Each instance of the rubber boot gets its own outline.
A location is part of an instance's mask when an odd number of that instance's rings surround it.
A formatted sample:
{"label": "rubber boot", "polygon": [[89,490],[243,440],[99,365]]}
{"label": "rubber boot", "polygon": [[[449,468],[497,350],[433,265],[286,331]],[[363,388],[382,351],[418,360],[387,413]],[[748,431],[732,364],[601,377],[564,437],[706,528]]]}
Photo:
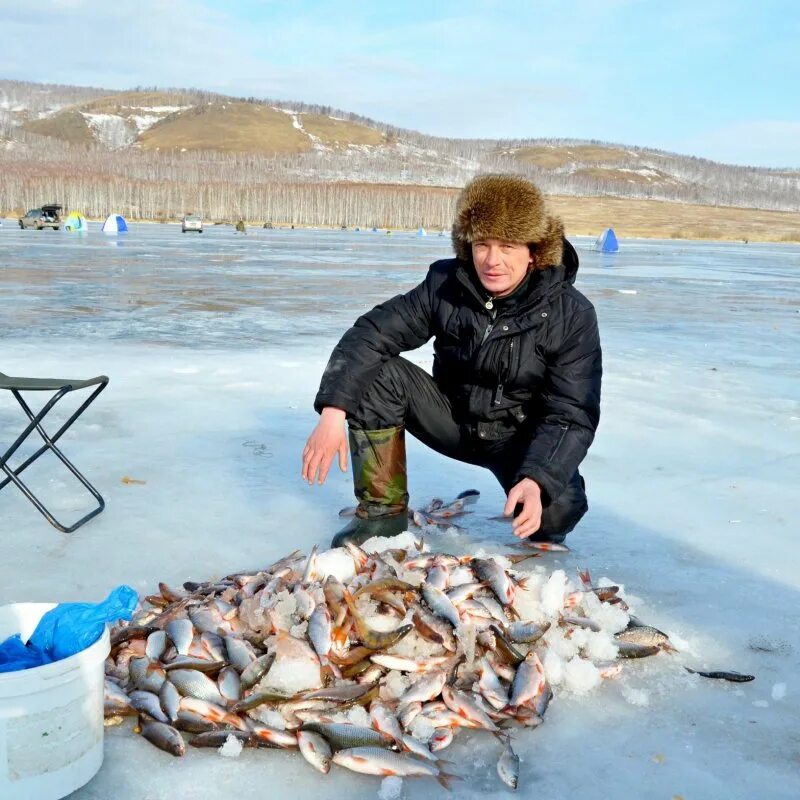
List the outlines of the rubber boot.
{"label": "rubber boot", "polygon": [[377,430],[363,430],[350,427],[349,436],[355,493],[358,503],[355,517],[332,540],[331,547],[341,547],[348,541],[358,545],[375,536],[394,536],[408,529],[408,502],[405,443],[403,426]]}

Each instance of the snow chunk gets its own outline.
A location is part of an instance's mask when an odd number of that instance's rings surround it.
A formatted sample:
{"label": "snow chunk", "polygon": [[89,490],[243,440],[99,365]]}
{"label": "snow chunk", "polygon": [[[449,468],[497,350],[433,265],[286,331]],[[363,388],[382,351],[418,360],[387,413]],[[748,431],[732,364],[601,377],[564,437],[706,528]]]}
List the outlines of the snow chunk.
{"label": "snow chunk", "polygon": [[786,683],[778,683],[773,685],[771,695],[773,700],[781,700],[785,698],[787,691],[787,687]]}
{"label": "snow chunk", "polygon": [[562,657],[556,653],[553,649],[549,648],[544,657],[543,664],[546,676],[549,682],[554,685],[559,685],[563,682],[565,674],[566,663]]}
{"label": "snow chunk", "polygon": [[362,705],[356,705],[345,712],[347,722],[354,725],[362,727],[372,727],[372,723],[369,715]]}
{"label": "snow chunk", "polygon": [[396,700],[410,687],[411,683],[410,679],[400,672],[392,670],[388,673],[381,687],[381,699]]}
{"label": "snow chunk", "polygon": [[555,616],[560,612],[563,607],[567,583],[565,571],[560,569],[554,571],[547,582],[542,589],[541,594],[541,600],[544,613],[550,616]]}
{"label": "snow chunk", "polygon": [[584,694],[597,686],[601,681],[600,673],[593,663],[584,659],[575,657],[567,663],[565,671],[565,682],[566,688],[577,694]]}
{"label": "snow chunk", "polygon": [[379,800],[397,800],[401,796],[403,784],[402,778],[395,776],[387,776],[382,780],[378,795]]}
{"label": "snow chunk", "polygon": [[608,661],[616,659],[619,649],[612,636],[606,631],[596,632],[585,630],[585,641],[583,647],[585,656],[594,661]]}
{"label": "snow chunk", "polygon": [[285,633],[281,633],[266,640],[268,648],[275,651],[276,657],[271,669],[258,685],[259,689],[277,689],[292,694],[308,689],[322,688],[322,681],[319,660],[307,642],[295,638]]}
{"label": "snow chunk", "polygon": [[420,714],[415,717],[409,729],[410,734],[415,738],[423,742],[427,743],[430,739],[436,729],[431,720]]}
{"label": "snow chunk", "polygon": [[448,583],[448,588],[453,588],[470,583],[474,581],[474,576],[471,570],[465,567],[460,566],[453,569],[450,573]]}
{"label": "snow chunk", "polygon": [[231,758],[236,758],[241,754],[243,747],[242,743],[234,735],[229,735],[223,745],[217,750],[222,757]]}
{"label": "snow chunk", "polygon": [[585,593],[582,603],[588,617],[598,623],[603,630],[611,634],[617,633],[625,629],[629,622],[629,615],[618,605],[613,605],[603,602],[593,593]]}
{"label": "snow chunk", "polygon": [[279,730],[285,730],[286,726],[286,722],[282,714],[273,709],[262,706],[249,710],[248,715],[271,728]]}
{"label": "snow chunk", "polygon": [[324,581],[330,574],[346,585],[356,574],[355,564],[353,558],[345,548],[334,548],[318,554],[316,562],[316,572],[319,580]]}
{"label": "snow chunk", "polygon": [[[373,537],[365,541],[362,545],[362,549],[368,553],[381,553],[386,550],[395,549],[403,549],[411,551],[416,551],[420,541],[415,535],[408,531],[406,531],[394,537]],[[428,550],[427,546],[423,546],[423,552]]]}

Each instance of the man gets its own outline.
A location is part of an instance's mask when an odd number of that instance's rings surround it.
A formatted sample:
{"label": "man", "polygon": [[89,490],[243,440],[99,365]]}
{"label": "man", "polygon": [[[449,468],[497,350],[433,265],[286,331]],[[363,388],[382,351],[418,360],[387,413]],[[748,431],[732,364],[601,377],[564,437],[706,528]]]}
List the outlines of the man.
{"label": "man", "polygon": [[[314,404],[321,416],[304,449],[302,475],[310,483],[324,481],[337,452],[341,470],[346,471],[348,446],[343,423],[348,422],[358,514],[333,540],[332,546],[362,541],[374,535],[395,535],[407,528],[405,430],[442,455],[491,469],[507,493],[504,515],[513,516],[514,535],[561,542],[588,509],[584,482],[578,471],[598,426],[602,366],[596,315],[593,306],[573,285],[578,268],[577,253],[564,237],[562,221],[548,213],[538,187],[518,176],[486,175],[469,182],[458,198],[452,236],[456,258],[434,262],[422,284],[362,315],[334,348]],[[398,355],[434,339],[433,376]]]}

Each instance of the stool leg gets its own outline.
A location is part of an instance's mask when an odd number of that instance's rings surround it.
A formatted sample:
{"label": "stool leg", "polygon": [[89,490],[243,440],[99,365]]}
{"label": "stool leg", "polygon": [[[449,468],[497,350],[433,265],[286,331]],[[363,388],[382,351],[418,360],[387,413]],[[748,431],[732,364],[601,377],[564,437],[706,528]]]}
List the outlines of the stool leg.
{"label": "stool leg", "polygon": [[[7,476],[0,484],[0,491],[10,482],[14,483],[50,523],[59,530],[66,533],[71,533],[104,510],[105,502],[101,495],[66,457],[55,443],[92,402],[107,385],[107,381],[100,384],[97,388],[57,431],[53,436],[49,436],[41,424],[47,414],[63,396],[73,390],[69,385],[60,389],[37,414],[33,413],[18,390],[11,390],[31,422],[13,444],[0,459],[0,467]],[[52,451],[74,476],[97,501],[97,507],[70,526],[62,525],[36,497],[27,485],[19,478],[20,474],[47,450]],[[12,455],[35,429],[46,443],[15,469],[10,468],[7,462]]]}

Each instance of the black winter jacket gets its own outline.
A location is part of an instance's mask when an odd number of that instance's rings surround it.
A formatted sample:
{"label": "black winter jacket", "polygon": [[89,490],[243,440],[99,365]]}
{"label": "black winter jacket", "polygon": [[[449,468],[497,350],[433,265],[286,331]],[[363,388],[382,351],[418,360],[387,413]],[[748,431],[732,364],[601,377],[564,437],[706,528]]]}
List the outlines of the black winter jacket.
{"label": "black winter jacket", "polygon": [[494,302],[495,309],[487,308],[488,295],[479,283],[472,265],[453,258],[434,262],[425,280],[417,287],[378,306],[358,319],[333,351],[315,401],[316,410],[332,405],[354,415],[364,391],[369,387],[383,363],[434,338],[433,378],[451,400],[457,421],[480,431],[482,439],[515,427],[529,434],[530,443],[518,470],[518,479],[529,476],[540,485],[547,501],[559,496],[585,456],[599,422],[602,364],[596,313],[591,303],[573,286],[579,262],[575,250],[565,239],[563,265],[533,272],[515,303]]}

